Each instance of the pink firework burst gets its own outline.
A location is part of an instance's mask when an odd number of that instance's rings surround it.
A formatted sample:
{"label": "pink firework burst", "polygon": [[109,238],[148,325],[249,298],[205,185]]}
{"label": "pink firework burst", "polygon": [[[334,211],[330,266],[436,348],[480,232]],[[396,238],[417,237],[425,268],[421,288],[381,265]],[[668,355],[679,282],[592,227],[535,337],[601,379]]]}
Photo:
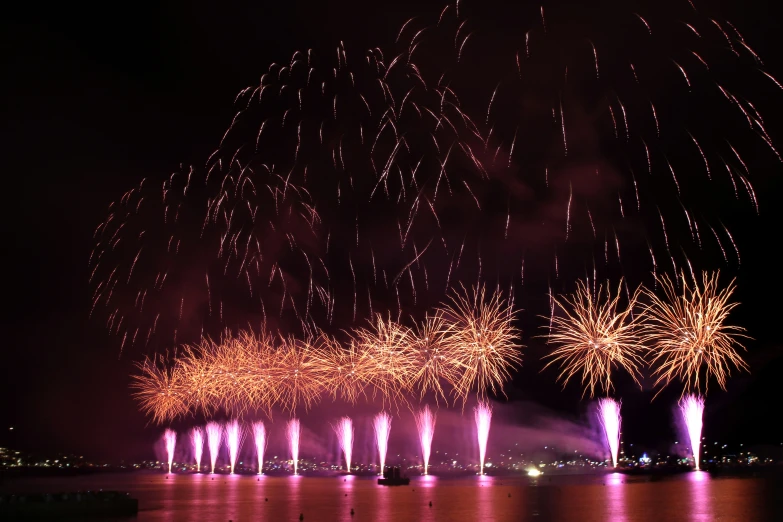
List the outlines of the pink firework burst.
{"label": "pink firework burst", "polygon": [[217,422],[209,422],[206,427],[207,442],[210,454],[211,469],[211,473],[214,473],[223,432],[222,427]]}
{"label": "pink firework burst", "polygon": [[164,439],[169,473],[171,473],[177,436],[176,432],[170,429],[166,429],[164,433]]}
{"label": "pink firework burst", "polygon": [[385,464],[391,425],[391,416],[385,412],[381,412],[374,417],[373,421],[373,425],[376,437],[377,448],[378,448],[380,464],[379,475],[383,475]]}
{"label": "pink firework burst", "polygon": [[253,423],[252,427],[253,431],[253,436],[257,453],[258,467],[258,475],[262,474],[264,454],[267,442],[265,426],[261,420]]}
{"label": "pink firework burst", "polygon": [[486,454],[486,450],[492,415],[492,409],[488,402],[479,402],[478,406],[474,410],[475,420],[477,428],[477,432],[480,456],[480,469],[479,474],[484,474],[484,463]]}
{"label": "pink firework burst", "polygon": [[191,440],[193,448],[194,455],[196,462],[197,467],[197,471],[200,471],[200,467],[203,453],[204,441],[204,433],[201,427],[194,427],[191,432]]}
{"label": "pink firework burst", "polygon": [[301,427],[299,419],[291,419],[287,424],[287,429],[286,429],[292,461],[293,461],[294,473],[296,476],[298,469],[298,462]]}
{"label": "pink firework burst", "polygon": [[621,403],[610,398],[603,398],[598,400],[599,417],[611,455],[613,466],[617,467],[620,437],[621,419],[620,408],[621,410]]}
{"label": "pink firework burst", "polygon": [[431,452],[431,446],[433,438],[436,421],[436,416],[427,404],[426,406],[416,414],[415,418],[418,430],[424,469],[423,473],[425,476],[428,472],[428,464]]}
{"label": "pink firework burst", "polygon": [[343,452],[346,464],[346,471],[350,473],[351,467],[352,448],[354,437],[354,430],[351,419],[347,416],[339,419],[338,423],[332,426],[338,438],[342,452]]}
{"label": "pink firework burst", "polygon": [[234,474],[235,465],[242,442],[244,433],[241,426],[237,420],[234,420],[227,423],[225,429],[226,443],[228,448],[230,464],[230,473]]}
{"label": "pink firework burst", "polygon": [[693,394],[689,394],[680,400],[679,405],[687,430],[696,470],[700,469],[699,461],[700,444],[703,421],[704,397]]}

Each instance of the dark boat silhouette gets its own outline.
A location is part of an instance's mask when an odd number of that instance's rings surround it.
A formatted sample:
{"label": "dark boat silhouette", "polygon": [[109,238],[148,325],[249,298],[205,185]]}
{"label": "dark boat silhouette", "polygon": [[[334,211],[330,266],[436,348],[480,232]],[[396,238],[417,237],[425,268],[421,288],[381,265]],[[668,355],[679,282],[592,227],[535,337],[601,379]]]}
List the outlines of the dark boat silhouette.
{"label": "dark boat silhouette", "polygon": [[64,518],[70,520],[96,517],[100,519],[119,517],[133,516],[138,513],[138,500],[125,493],[113,491],[101,491],[58,494],[24,495],[6,495],[0,496],[0,520],[52,520]]}
{"label": "dark boat silhouette", "polygon": [[385,467],[383,478],[378,479],[378,485],[394,486],[409,485],[410,480],[407,476],[401,476],[401,471],[399,467]]}

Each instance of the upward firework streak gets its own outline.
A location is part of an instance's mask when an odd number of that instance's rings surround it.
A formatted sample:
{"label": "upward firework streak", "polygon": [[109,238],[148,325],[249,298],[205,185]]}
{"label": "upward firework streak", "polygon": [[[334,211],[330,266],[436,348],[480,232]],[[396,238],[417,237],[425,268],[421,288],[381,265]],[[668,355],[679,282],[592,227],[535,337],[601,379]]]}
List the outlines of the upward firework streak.
{"label": "upward firework streak", "polygon": [[194,427],[191,432],[191,439],[193,447],[194,456],[196,461],[197,471],[200,472],[200,467],[203,453],[204,445],[204,434],[203,430],[199,427]]}
{"label": "upward firework streak", "polygon": [[429,405],[425,405],[419,412],[415,414],[415,418],[419,435],[419,439],[422,452],[423,470],[423,474],[427,476],[429,459],[431,454],[431,446],[434,434],[436,420],[436,416],[431,410]]}
{"label": "upward firework streak", "polygon": [[221,425],[216,422],[209,422],[206,426],[207,442],[210,454],[211,469],[211,473],[214,473],[222,436],[223,432]]}
{"label": "upward firework streak", "polygon": [[354,430],[352,420],[348,417],[342,417],[333,428],[338,438],[341,450],[342,450],[345,460],[346,472],[350,473],[351,467],[352,450],[354,437]]}
{"label": "upward firework streak", "polygon": [[373,422],[373,426],[376,438],[376,442],[379,454],[379,475],[383,475],[384,471],[391,425],[391,416],[385,412],[381,412],[374,417]]}
{"label": "upward firework streak", "polygon": [[238,420],[233,420],[228,422],[225,428],[225,436],[228,449],[230,464],[230,474],[234,473],[235,466],[243,438],[243,432]]}
{"label": "upward firework streak", "polygon": [[164,440],[167,457],[168,469],[171,474],[177,436],[176,432],[172,430],[168,429],[164,433]]}
{"label": "upward firework streak", "polygon": [[252,424],[254,442],[257,454],[258,466],[258,475],[262,474],[264,457],[267,441],[265,425],[262,421],[257,421]]}
{"label": "upward firework streak", "polygon": [[476,408],[474,408],[474,413],[477,430],[477,435],[480,457],[480,461],[479,474],[484,475],[484,466],[488,436],[490,428],[492,415],[492,409],[488,402],[480,402]]}
{"label": "upward firework streak", "polygon": [[703,397],[697,395],[689,394],[681,399],[679,405],[687,430],[693,456],[695,468],[698,472],[700,468],[700,447],[703,418],[704,401]]}
{"label": "upward firework streak", "polygon": [[617,467],[620,438],[621,419],[620,410],[620,402],[610,398],[603,398],[598,400],[599,418],[601,422],[612,459],[613,467]]}
{"label": "upward firework streak", "polygon": [[548,357],[552,359],[546,366],[556,363],[560,363],[561,371],[558,377],[566,385],[572,377],[581,373],[581,382],[584,387],[584,394],[589,393],[592,398],[597,388],[607,394],[612,388],[612,370],[619,367],[627,371],[638,384],[644,362],[642,355],[646,349],[639,338],[640,328],[640,317],[632,314],[641,290],[636,290],[624,308],[619,304],[622,287],[622,280],[613,294],[608,286],[600,286],[594,293],[588,281],[578,281],[576,291],[573,295],[554,299],[554,303],[564,314],[553,316],[549,336],[549,342],[558,346]]}
{"label": "upward firework streak", "polygon": [[729,301],[735,288],[732,281],[725,289],[719,290],[717,273],[711,274],[703,272],[701,284],[687,279],[683,272],[679,278],[682,291],[678,293],[673,280],[666,276],[656,279],[664,291],[664,299],[651,292],[647,292],[650,302],[645,312],[647,333],[645,337],[652,349],[652,364],[655,368],[653,374],[657,376],[656,385],[666,386],[674,379],[680,379],[684,385],[683,393],[707,391],[710,378],[714,378],[723,390],[732,367],[746,371],[748,367],[734,347],[744,348],[737,338],[745,337],[743,328],[724,324],[729,314],[738,304]]}
{"label": "upward firework streak", "polygon": [[293,462],[294,471],[294,475],[298,474],[299,449],[301,428],[299,419],[290,419],[286,426],[286,430],[292,462]]}

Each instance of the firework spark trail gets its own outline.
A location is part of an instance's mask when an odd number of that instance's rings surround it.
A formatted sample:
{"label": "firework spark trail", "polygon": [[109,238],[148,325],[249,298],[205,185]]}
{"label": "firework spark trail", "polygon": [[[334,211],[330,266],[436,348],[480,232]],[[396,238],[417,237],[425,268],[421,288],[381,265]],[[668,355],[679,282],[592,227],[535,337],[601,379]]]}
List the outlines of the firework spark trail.
{"label": "firework spark trail", "polygon": [[267,436],[265,426],[262,421],[257,421],[252,424],[253,436],[256,450],[258,465],[258,475],[262,474],[264,459],[264,455],[267,443]]}
{"label": "firework spark trail", "polygon": [[167,457],[168,469],[170,474],[172,471],[172,467],[177,437],[176,432],[170,429],[166,429],[163,436],[164,440]]}
{"label": "firework spark trail", "polygon": [[476,425],[479,450],[480,457],[479,474],[484,475],[484,465],[486,454],[486,450],[492,415],[492,409],[489,403],[481,401],[475,409],[474,407],[474,414]]}
{"label": "firework spark trail", "polygon": [[341,449],[345,458],[346,472],[350,473],[351,467],[352,450],[354,438],[354,430],[352,420],[347,416],[339,419],[336,425],[333,425],[333,429],[338,438]]}
{"label": "firework spark trail", "polygon": [[692,453],[694,461],[695,470],[700,470],[700,448],[703,419],[704,399],[701,395],[689,394],[680,399],[679,405],[687,430]]}
{"label": "firework spark trail", "polygon": [[613,389],[612,372],[615,368],[622,368],[638,383],[644,363],[642,356],[646,350],[641,338],[641,316],[632,314],[641,293],[641,288],[628,297],[628,302],[625,307],[619,306],[623,283],[622,279],[614,293],[609,286],[600,285],[595,292],[588,281],[579,280],[575,294],[554,299],[556,304],[563,314],[552,317],[548,341],[558,347],[545,357],[552,359],[545,367],[559,362],[561,370],[557,380],[562,380],[564,387],[576,374],[581,374],[581,383],[584,387],[583,395],[589,393],[592,398],[597,389],[606,393]]}
{"label": "firework spark trail", "polygon": [[194,427],[191,432],[191,440],[198,472],[200,472],[200,467],[203,453],[204,445],[204,433],[201,427]]}
{"label": "firework spark trail", "polygon": [[301,426],[299,419],[294,418],[294,419],[289,420],[286,426],[286,432],[288,440],[291,457],[294,469],[294,475],[298,474],[299,447],[300,443]]}
{"label": "firework spark trail", "polygon": [[679,277],[682,292],[675,289],[675,281],[665,275],[656,280],[665,294],[662,298],[650,291],[645,291],[650,303],[644,311],[645,342],[651,349],[650,365],[654,368],[652,373],[656,378],[655,385],[665,387],[673,380],[678,379],[684,384],[683,395],[690,392],[707,392],[710,378],[714,378],[723,390],[733,367],[740,371],[749,369],[736,348],[744,348],[739,339],[746,337],[743,328],[726,324],[729,314],[739,303],[729,301],[735,289],[733,280],[722,290],[718,282],[719,273],[703,272],[701,281],[689,281],[682,271]]}
{"label": "firework spark trail", "polygon": [[422,452],[423,474],[427,476],[429,459],[431,454],[431,446],[433,438],[436,421],[436,414],[430,409],[429,405],[425,405],[423,409],[419,410],[415,415],[416,423],[419,435],[419,440]]}
{"label": "firework spark trail", "polygon": [[232,420],[227,423],[225,427],[225,437],[229,455],[230,465],[230,474],[234,473],[235,466],[241,445],[244,437],[244,433],[238,420]]}
{"label": "firework spark trail", "polygon": [[210,454],[211,473],[215,473],[215,468],[223,434],[223,430],[220,424],[216,422],[208,422],[206,428],[207,442]]}
{"label": "firework spark trail", "polygon": [[392,419],[390,415],[385,412],[381,412],[374,417],[373,422],[373,426],[376,438],[376,442],[379,454],[379,475],[383,475],[384,472]]}
{"label": "firework spark trail", "polygon": [[621,406],[620,402],[610,398],[602,398],[598,400],[599,419],[603,428],[612,459],[613,467],[617,467],[620,438],[621,420],[621,416],[620,412]]}

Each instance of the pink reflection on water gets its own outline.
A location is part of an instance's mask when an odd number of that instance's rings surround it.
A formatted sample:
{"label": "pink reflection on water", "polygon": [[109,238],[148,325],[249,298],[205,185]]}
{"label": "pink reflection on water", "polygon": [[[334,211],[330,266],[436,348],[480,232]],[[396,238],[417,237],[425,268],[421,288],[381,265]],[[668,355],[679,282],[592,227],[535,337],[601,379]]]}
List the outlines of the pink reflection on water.
{"label": "pink reflection on water", "polygon": [[606,476],[606,496],[608,519],[614,522],[624,522],[630,519],[628,511],[627,500],[628,489],[630,485],[626,483],[626,476],[620,473],[615,472]]}
{"label": "pink reflection on water", "polygon": [[689,510],[690,520],[695,522],[710,521],[715,519],[713,500],[710,494],[711,486],[709,473],[699,470],[687,474],[688,490],[686,494],[690,500],[690,506]]}

